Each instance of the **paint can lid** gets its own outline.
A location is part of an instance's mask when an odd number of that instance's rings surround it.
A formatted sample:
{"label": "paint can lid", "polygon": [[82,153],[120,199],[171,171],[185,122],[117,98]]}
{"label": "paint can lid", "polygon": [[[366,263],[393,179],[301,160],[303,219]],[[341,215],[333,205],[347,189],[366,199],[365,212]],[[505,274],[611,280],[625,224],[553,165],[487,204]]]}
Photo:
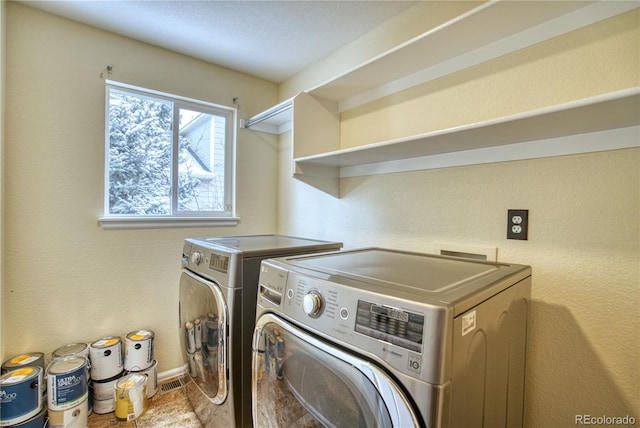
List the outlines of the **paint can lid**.
{"label": "paint can lid", "polygon": [[148,379],[146,375],[138,373],[133,373],[135,374],[130,374],[123,377],[117,381],[116,386],[117,389],[126,390],[133,389],[142,386],[146,385],[147,379]]}
{"label": "paint can lid", "polygon": [[52,354],[53,358],[59,358],[78,354],[85,353],[88,348],[87,344],[83,343],[72,343],[70,344],[64,345],[54,350]]}
{"label": "paint can lid", "polygon": [[121,338],[117,336],[107,336],[109,337],[105,337],[98,339],[90,344],[90,347],[96,349],[104,348],[112,346],[120,342],[121,342]]}
{"label": "paint can lid", "polygon": [[28,366],[44,366],[44,354],[40,352],[31,352],[15,356],[6,361],[2,365],[2,370],[11,370],[17,368]]}
{"label": "paint can lid", "polygon": [[74,371],[86,365],[88,361],[84,356],[74,356],[66,357],[53,360],[47,369],[47,373],[55,375],[64,374]]}
{"label": "paint can lid", "polygon": [[0,377],[0,386],[6,386],[27,381],[39,376],[42,372],[42,368],[35,366],[30,366],[10,371],[6,373]]}
{"label": "paint can lid", "polygon": [[154,337],[154,332],[150,330],[137,330],[129,333],[128,333],[126,337],[128,340],[137,341],[147,340]]}

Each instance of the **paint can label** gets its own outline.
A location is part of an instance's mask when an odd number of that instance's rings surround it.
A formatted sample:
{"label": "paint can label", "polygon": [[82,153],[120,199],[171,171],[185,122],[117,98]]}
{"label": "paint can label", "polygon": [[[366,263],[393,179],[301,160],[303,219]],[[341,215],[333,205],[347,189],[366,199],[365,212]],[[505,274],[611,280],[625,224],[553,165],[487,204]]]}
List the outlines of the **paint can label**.
{"label": "paint can label", "polygon": [[147,407],[147,393],[146,388],[147,380],[147,376],[140,374],[132,374],[124,377],[116,383],[115,391],[115,415],[117,420],[124,421],[129,421],[134,420],[143,414]]}
{"label": "paint can label", "polygon": [[0,426],[12,426],[20,422],[25,421],[38,413],[42,406],[42,396],[40,390],[40,384],[42,381],[42,369],[39,367],[28,367],[11,371],[0,377]]}
{"label": "paint can label", "polygon": [[[47,379],[48,387],[48,408],[54,410],[63,410],[74,406],[79,402],[85,400],[88,396],[87,361],[84,357],[73,357],[56,361],[49,366]],[[71,367],[69,370],[62,373],[57,373],[56,370],[63,367]]]}
{"label": "paint can label", "polygon": [[115,377],[107,380],[101,381],[92,381],[93,401],[113,400],[115,386],[118,380],[122,377],[122,373]]}
{"label": "paint can label", "polygon": [[154,357],[154,333],[149,330],[140,330],[129,333],[125,339],[125,350],[124,369],[127,371],[140,371],[145,370],[153,365]]}
{"label": "paint can label", "polygon": [[88,400],[84,400],[71,408],[63,410],[56,410],[48,409],[48,428],[55,428],[82,427],[88,427]]}

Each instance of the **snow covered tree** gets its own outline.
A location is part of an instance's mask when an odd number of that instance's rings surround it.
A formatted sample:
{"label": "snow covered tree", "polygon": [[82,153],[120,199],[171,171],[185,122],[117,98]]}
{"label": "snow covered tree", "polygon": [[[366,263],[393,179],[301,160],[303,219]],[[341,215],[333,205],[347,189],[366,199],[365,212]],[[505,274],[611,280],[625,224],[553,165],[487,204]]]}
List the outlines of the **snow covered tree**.
{"label": "snow covered tree", "polygon": [[[162,215],[171,214],[172,128],[173,106],[171,102],[143,96],[135,96],[122,91],[112,90],[110,94],[109,113],[109,214],[148,215]],[[190,171],[181,171],[178,190],[178,200],[187,201],[195,197],[198,180],[190,176]],[[183,156],[189,143],[185,138],[179,140],[179,156]]]}

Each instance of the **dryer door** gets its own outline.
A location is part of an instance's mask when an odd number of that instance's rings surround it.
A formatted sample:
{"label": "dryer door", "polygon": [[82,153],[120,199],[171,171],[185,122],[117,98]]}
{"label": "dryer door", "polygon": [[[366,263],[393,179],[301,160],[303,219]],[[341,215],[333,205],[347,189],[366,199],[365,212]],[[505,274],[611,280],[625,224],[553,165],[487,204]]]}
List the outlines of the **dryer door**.
{"label": "dryer door", "polygon": [[254,333],[252,386],[253,406],[253,419],[255,428],[296,426],[313,427],[420,427],[419,420],[405,394],[388,375],[371,363],[339,349],[268,313],[259,319]]}
{"label": "dryer door", "polygon": [[227,398],[228,392],[227,365],[228,353],[227,338],[228,312],[225,298],[217,284],[197,276],[187,270],[183,270],[180,280],[179,295],[180,339],[183,358],[190,374],[198,388],[213,404],[221,404]]}

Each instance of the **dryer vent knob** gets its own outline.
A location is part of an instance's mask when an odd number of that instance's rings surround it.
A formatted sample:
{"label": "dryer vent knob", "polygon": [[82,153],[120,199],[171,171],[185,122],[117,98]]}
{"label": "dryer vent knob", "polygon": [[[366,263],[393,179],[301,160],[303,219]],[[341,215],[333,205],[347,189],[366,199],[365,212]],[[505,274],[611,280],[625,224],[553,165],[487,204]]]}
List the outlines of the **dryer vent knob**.
{"label": "dryer vent knob", "polygon": [[323,301],[322,297],[317,291],[312,291],[304,296],[302,304],[303,304],[303,309],[305,313],[313,317],[319,315],[323,305]]}
{"label": "dryer vent knob", "polygon": [[203,257],[201,252],[197,251],[196,251],[192,253],[191,258],[192,263],[196,264],[194,265],[199,265],[202,261]]}

